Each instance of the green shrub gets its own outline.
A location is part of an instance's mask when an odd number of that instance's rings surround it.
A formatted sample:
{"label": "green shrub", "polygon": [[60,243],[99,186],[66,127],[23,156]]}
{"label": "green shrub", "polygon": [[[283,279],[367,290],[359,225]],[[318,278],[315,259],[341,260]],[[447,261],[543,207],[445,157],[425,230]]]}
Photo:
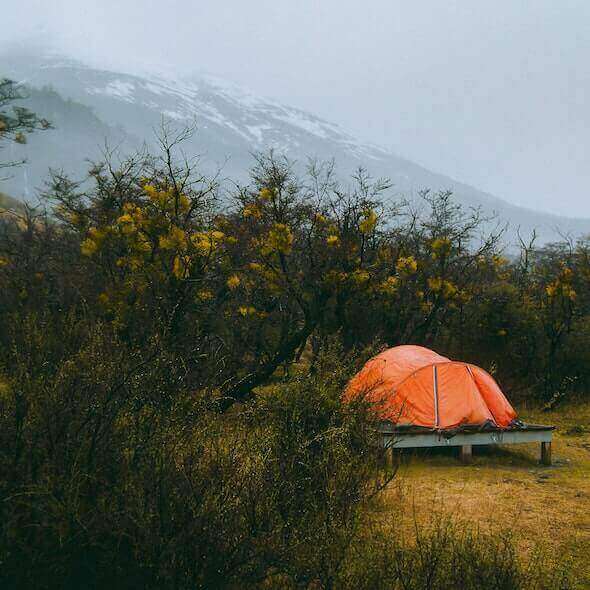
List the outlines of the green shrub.
{"label": "green shrub", "polygon": [[365,405],[341,405],[341,393],[362,356],[378,343],[422,343],[498,369],[502,382],[530,388],[539,399],[560,398],[589,381],[584,342],[588,341],[588,244],[556,245],[512,262],[499,256],[497,233],[475,242],[481,221],[477,213],[465,214],[448,193],[425,194],[426,212],[419,216],[402,207],[388,215],[381,197],[389,185],[359,170],[350,189],[338,186],[329,167],[301,180],[287,162],[272,156],[258,158],[251,185],[238,189],[233,207],[220,208],[215,183],[175,166],[167,149],[163,161],[133,157],[118,170],[95,166],[85,187],[56,175],[47,196],[52,211],[21,210],[0,215],[0,586],[8,588],[371,588],[534,587],[560,573],[518,561],[510,541],[443,527],[419,536],[413,544],[371,528],[371,503],[393,474],[382,469],[372,414]]}
{"label": "green shrub", "polygon": [[445,518],[438,516],[428,527],[416,525],[414,534],[409,538],[400,535],[393,526],[369,527],[351,549],[338,584],[339,588],[365,590],[454,590],[458,588],[465,590],[528,590],[557,589],[564,590],[574,587],[567,572],[567,562],[556,564],[549,559],[546,553],[538,549],[526,557],[519,557],[510,531],[499,534],[484,533],[468,525],[455,525]]}
{"label": "green shrub", "polygon": [[[220,416],[207,397],[176,389],[181,380],[173,362],[164,355],[146,359],[128,358],[120,341],[104,326],[97,325],[81,337],[80,326],[63,325],[60,340],[45,335],[37,317],[27,324],[29,346],[12,347],[11,374],[15,376],[2,391],[0,419],[2,437],[1,470],[8,475],[1,480],[0,576],[4,587],[221,588],[252,586],[278,579],[298,587],[315,579],[331,586],[347,549],[357,533],[363,511],[384,480],[373,439],[372,419],[364,407],[344,406],[338,402],[349,371],[333,365],[330,376],[321,368],[312,375],[296,376],[241,409]],[[52,365],[35,364],[41,342],[53,356]]]}

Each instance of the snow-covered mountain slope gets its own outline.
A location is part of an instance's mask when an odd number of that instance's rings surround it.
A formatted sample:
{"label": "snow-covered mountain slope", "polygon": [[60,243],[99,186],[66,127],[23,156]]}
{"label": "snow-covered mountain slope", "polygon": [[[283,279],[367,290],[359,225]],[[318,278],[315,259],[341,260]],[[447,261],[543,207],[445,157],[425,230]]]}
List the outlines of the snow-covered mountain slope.
{"label": "snow-covered mountain slope", "polygon": [[[335,159],[339,171],[344,175],[363,165],[375,176],[387,176],[392,180],[396,193],[412,198],[422,188],[453,190],[457,200],[467,207],[481,207],[488,214],[494,213],[511,224],[514,232],[519,225],[525,234],[536,227],[543,241],[559,239],[561,232],[577,235],[590,233],[590,221],[563,218],[514,206],[498,198],[422,167],[398,156],[383,148],[360,141],[336,125],[308,113],[259,96],[228,82],[206,75],[185,79],[176,78],[166,73],[134,75],[91,68],[71,60],[52,57],[11,56],[3,57],[0,73],[26,83],[33,88],[52,87],[65,101],[70,100],[92,109],[92,114],[104,128],[98,130],[96,122],[86,133],[80,120],[69,142],[67,137],[70,124],[65,116],[60,117],[62,149],[44,148],[52,132],[35,135],[24,149],[43,155],[43,163],[57,167],[77,173],[82,170],[84,158],[96,159],[106,139],[127,148],[142,141],[152,144],[163,117],[181,126],[196,124],[197,132],[183,148],[188,155],[201,155],[203,166],[212,170],[222,166],[224,176],[244,180],[252,163],[251,153],[272,148],[292,159],[305,163],[308,158]],[[26,193],[23,184],[26,175],[29,196],[32,186],[40,186],[42,170],[22,169],[4,191],[19,195]],[[52,111],[44,109],[42,98],[38,96],[34,106],[43,116],[52,119]],[[84,135],[84,149],[77,145]],[[94,150],[88,146],[88,141],[94,141]]]}
{"label": "snow-covered mountain slope", "polygon": [[[346,151],[348,156],[358,161],[380,160],[389,156],[386,150],[357,141],[337,126],[305,112],[255,95],[235,85],[211,76],[201,76],[190,79],[180,79],[169,76],[150,74],[139,76],[88,68],[74,61],[54,58],[26,59],[13,58],[4,61],[5,73],[33,87],[49,86],[65,97],[92,107],[99,118],[111,125],[118,125],[135,135],[149,139],[163,118],[176,122],[180,126],[194,124],[198,131],[195,141],[200,152],[210,159],[218,158],[221,163],[228,158],[242,160],[245,156],[250,164],[249,152],[274,148],[278,151],[297,158],[312,156],[336,156],[335,152]],[[237,168],[230,161],[229,168]]]}

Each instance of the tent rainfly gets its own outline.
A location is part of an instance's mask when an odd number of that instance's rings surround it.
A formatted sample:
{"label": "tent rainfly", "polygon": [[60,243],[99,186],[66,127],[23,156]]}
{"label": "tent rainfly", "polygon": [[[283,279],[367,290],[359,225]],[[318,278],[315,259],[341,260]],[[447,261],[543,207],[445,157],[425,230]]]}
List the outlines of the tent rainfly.
{"label": "tent rainfly", "polygon": [[346,401],[364,395],[368,401],[374,402],[382,419],[393,424],[397,427],[406,426],[422,427],[434,430],[450,430],[465,427],[487,427],[497,429],[509,429],[518,425],[517,414],[491,375],[479,367],[463,362],[453,361],[424,347],[409,345],[404,345],[389,349],[370,359],[356,376],[350,381],[344,396]]}

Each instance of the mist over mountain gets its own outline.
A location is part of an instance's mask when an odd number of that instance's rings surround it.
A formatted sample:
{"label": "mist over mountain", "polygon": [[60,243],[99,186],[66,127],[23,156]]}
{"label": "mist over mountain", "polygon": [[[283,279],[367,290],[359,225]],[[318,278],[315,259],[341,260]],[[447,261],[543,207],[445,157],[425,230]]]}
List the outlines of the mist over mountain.
{"label": "mist over mountain", "polygon": [[181,127],[195,124],[197,131],[182,148],[188,156],[200,155],[203,168],[210,173],[222,168],[222,176],[245,181],[252,162],[252,153],[271,149],[303,164],[308,158],[335,159],[339,173],[344,177],[362,165],[374,176],[386,176],[393,182],[395,194],[415,200],[420,189],[451,190],[458,202],[467,207],[480,207],[486,215],[496,214],[499,220],[509,222],[508,241],[513,241],[518,227],[524,236],[536,228],[540,242],[558,240],[564,233],[576,237],[590,233],[590,221],[561,217],[512,205],[506,201],[450,178],[430,171],[383,148],[360,141],[337,125],[305,112],[256,95],[232,83],[207,75],[180,78],[164,73],[135,75],[92,68],[70,59],[13,54],[3,56],[1,74],[22,82],[31,89],[25,105],[51,121],[56,128],[52,131],[30,135],[27,145],[10,145],[10,158],[27,158],[27,163],[13,172],[13,176],[0,185],[2,192],[27,200],[34,200],[36,192],[43,184],[50,168],[62,169],[75,177],[82,177],[90,160],[101,160],[106,145],[117,148],[124,155],[145,144],[155,150],[156,131],[164,118]]}

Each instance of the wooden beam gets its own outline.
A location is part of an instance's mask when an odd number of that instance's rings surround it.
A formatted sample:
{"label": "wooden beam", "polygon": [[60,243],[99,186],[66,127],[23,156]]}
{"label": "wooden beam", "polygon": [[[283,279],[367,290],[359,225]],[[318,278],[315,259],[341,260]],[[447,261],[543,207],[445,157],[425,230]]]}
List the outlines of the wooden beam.
{"label": "wooden beam", "polygon": [[462,445],[460,449],[460,454],[461,462],[465,464],[467,464],[471,463],[472,459],[472,447],[471,443],[466,445]]}
{"label": "wooden beam", "polygon": [[480,432],[462,432],[450,437],[445,436],[443,432],[434,431],[428,432],[395,432],[388,423],[381,429],[381,443],[385,450],[385,459],[390,466],[394,462],[393,448],[455,447],[460,447],[460,459],[465,463],[471,462],[473,446],[482,445],[494,445],[537,442],[541,443],[541,464],[551,465],[551,446],[553,427],[536,427],[530,429]]}
{"label": "wooden beam", "polygon": [[392,444],[397,448],[436,447],[461,446],[468,444],[473,445],[510,444],[540,442],[551,442],[553,433],[551,429],[545,430],[524,430],[460,433],[449,438],[438,432],[428,432],[417,434],[383,432],[383,444]]}
{"label": "wooden beam", "polygon": [[385,448],[385,459],[386,467],[389,468],[393,468],[394,462],[393,449],[394,448],[390,445]]}
{"label": "wooden beam", "polygon": [[541,442],[541,463],[548,466],[552,464],[552,442]]}

